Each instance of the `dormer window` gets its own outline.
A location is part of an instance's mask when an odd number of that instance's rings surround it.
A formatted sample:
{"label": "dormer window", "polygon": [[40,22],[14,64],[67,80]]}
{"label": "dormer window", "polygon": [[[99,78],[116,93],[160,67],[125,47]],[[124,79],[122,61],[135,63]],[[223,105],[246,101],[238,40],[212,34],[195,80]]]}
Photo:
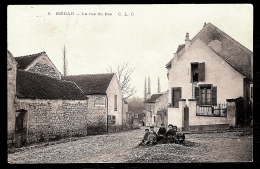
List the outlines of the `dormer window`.
{"label": "dormer window", "polygon": [[200,63],[198,62],[191,62],[191,83],[196,82],[202,81],[201,82],[205,80],[205,62]]}

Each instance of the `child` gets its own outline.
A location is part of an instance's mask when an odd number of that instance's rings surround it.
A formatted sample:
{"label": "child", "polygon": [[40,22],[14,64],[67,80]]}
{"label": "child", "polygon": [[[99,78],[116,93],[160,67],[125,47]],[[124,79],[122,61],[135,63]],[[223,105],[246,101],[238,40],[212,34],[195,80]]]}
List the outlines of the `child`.
{"label": "child", "polygon": [[[164,143],[167,141],[165,140],[169,140],[171,143],[175,142],[176,138],[175,140],[177,127],[175,126],[174,126],[171,124],[169,124],[168,127],[169,128],[165,135],[164,139]],[[175,127],[175,131],[173,128]]]}
{"label": "child", "polygon": [[157,140],[157,135],[155,131],[154,130],[154,126],[152,126],[151,125],[150,130],[146,143],[145,141],[145,144],[151,144],[149,145],[156,144]]}
{"label": "child", "polygon": [[164,135],[166,134],[166,127],[165,129],[164,124],[161,124],[161,126],[158,131],[157,142],[161,140],[163,137],[164,139]]}
{"label": "child", "polygon": [[149,129],[145,129],[145,135],[144,136],[141,144],[145,144],[146,140],[147,141],[149,133]]}

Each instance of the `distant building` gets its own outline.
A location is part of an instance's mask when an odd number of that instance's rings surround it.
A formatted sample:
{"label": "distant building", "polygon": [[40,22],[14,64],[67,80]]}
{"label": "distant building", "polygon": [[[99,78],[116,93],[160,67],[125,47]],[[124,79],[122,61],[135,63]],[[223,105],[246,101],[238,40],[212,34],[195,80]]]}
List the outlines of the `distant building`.
{"label": "distant building", "polygon": [[168,100],[168,96],[169,92],[167,91],[165,91],[167,92],[154,94],[145,101],[145,123],[146,126],[160,126],[161,124],[162,123],[166,125],[168,124],[167,113]]}
{"label": "distant building", "polygon": [[209,23],[204,25],[203,29],[190,40],[188,32],[186,35],[185,44],[179,45],[177,50],[170,62],[167,63],[166,67],[168,70],[168,81],[169,95],[168,100],[171,105],[168,109],[168,122],[186,130],[202,130],[222,128],[226,128],[230,125],[241,125],[242,121],[249,121],[250,116],[252,116],[252,111],[241,115],[236,114],[235,109],[235,99],[242,96],[244,99],[245,111],[249,107],[250,99],[252,100],[250,88],[253,84],[252,64],[253,62],[253,53],[249,50],[212,24]]}

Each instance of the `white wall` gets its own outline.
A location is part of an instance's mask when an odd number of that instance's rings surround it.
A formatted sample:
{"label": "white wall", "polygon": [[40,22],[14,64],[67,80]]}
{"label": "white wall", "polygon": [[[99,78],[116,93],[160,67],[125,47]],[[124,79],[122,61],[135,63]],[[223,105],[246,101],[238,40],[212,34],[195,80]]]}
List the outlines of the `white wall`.
{"label": "white wall", "polygon": [[[117,76],[115,73],[110,83],[106,92],[107,93],[108,101],[108,115],[112,115],[116,116],[116,125],[122,125],[122,119],[123,99],[123,95],[121,89],[121,88],[118,81]],[[117,95],[117,111],[114,111],[114,96]]]}
{"label": "white wall", "polygon": [[169,71],[169,79],[168,83],[169,91],[169,102],[171,102],[171,87],[182,87],[182,98],[188,99],[192,97],[192,83],[189,82],[191,77],[190,72],[191,67],[190,62],[205,62],[205,81],[197,84],[213,84],[213,86],[217,86],[217,103],[223,102],[222,103],[226,101],[226,99],[235,98],[243,96],[243,76],[236,71],[221,58],[212,50],[198,38],[188,49],[183,55],[178,58],[177,62],[173,61],[171,68]]}
{"label": "white wall", "polygon": [[229,124],[229,122],[228,122],[226,117],[214,117],[200,116],[196,116],[196,101],[188,101],[187,103],[186,101],[188,108],[189,106],[189,124],[190,126],[195,125],[203,125],[220,124]]}

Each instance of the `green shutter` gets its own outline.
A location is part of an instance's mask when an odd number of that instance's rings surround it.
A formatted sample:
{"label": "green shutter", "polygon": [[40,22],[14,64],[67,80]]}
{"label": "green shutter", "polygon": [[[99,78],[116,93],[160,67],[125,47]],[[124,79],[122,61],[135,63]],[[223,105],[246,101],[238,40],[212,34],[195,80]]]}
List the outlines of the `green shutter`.
{"label": "green shutter", "polygon": [[198,105],[199,101],[199,87],[195,87],[195,97]]}
{"label": "green shutter", "polygon": [[213,86],[211,90],[212,94],[211,98],[212,96],[212,105],[217,106],[217,87],[215,86]]}
{"label": "green shutter", "polygon": [[203,63],[199,63],[198,66],[198,81],[199,81],[203,82],[205,79],[205,62],[201,62]]}

